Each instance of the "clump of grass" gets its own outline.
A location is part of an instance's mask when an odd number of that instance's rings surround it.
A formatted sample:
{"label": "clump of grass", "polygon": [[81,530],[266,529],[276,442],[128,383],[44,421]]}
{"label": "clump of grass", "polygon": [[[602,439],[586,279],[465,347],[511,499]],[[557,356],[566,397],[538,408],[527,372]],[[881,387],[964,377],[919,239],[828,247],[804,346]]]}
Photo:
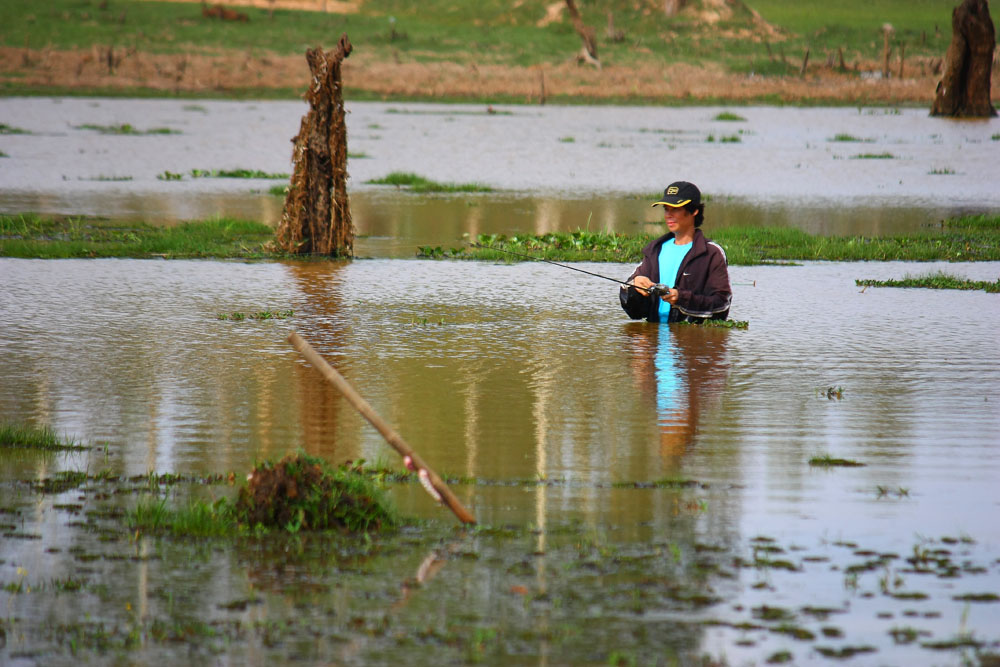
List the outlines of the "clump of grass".
{"label": "clump of grass", "polygon": [[851,159],[894,159],[895,157],[892,153],[886,152],[880,153],[864,153],[851,156]]}
{"label": "clump of grass", "polygon": [[268,194],[276,196],[283,196],[287,195],[289,185],[276,185],[269,188]]}
{"label": "clump of grass", "polygon": [[367,184],[382,185],[393,185],[397,187],[408,187],[411,191],[420,193],[435,192],[492,192],[493,188],[482,184],[474,183],[459,184],[435,182],[413,173],[405,172],[393,172],[382,178],[369,180]]}
{"label": "clump of grass", "polygon": [[77,180],[87,181],[108,182],[118,182],[133,181],[133,176],[114,176],[98,175],[98,176],[86,178],[81,177]]}
{"label": "clump of grass", "polygon": [[240,531],[232,506],[226,499],[221,499],[211,504],[203,501],[193,500],[178,509],[168,507],[167,498],[153,498],[142,500],[132,509],[126,511],[125,521],[130,530],[151,533],[170,533],[195,537],[216,537],[236,534]]}
{"label": "clump of grass", "polygon": [[5,158],[10,156],[6,153],[4,151],[0,150],[0,158]]}
{"label": "clump of grass", "polygon": [[831,142],[859,142],[870,143],[874,141],[874,139],[866,139],[847,133],[839,133],[827,140]]}
{"label": "clump of grass", "polygon": [[724,135],[719,138],[720,143],[741,143],[742,140],[740,135],[735,134],[733,135]]}
{"label": "clump of grass", "polygon": [[255,320],[288,319],[294,315],[294,310],[285,310],[275,311],[266,310],[253,313],[234,312],[229,314],[223,313],[217,314],[217,319],[222,320],[234,321]]}
{"label": "clump of grass", "polygon": [[882,287],[915,288],[965,290],[983,290],[989,293],[1000,293],[1000,278],[996,281],[983,281],[969,280],[942,272],[921,276],[907,276],[902,279],[877,280],[873,279],[859,279],[855,280],[856,285],[867,287]]}
{"label": "clump of grass", "polygon": [[559,141],[563,143],[573,143],[575,142],[575,138],[571,136],[567,136],[565,137],[561,137],[560,136]]}
{"label": "clump of grass", "polygon": [[4,421],[0,424],[0,448],[21,448],[56,451],[65,450],[84,450],[88,448],[68,439],[60,438],[50,426],[35,426]]}
{"label": "clump of grass", "polygon": [[172,181],[179,181],[183,179],[183,174],[172,172],[166,170],[157,176],[157,180]]}
{"label": "clump of grass", "polygon": [[934,168],[927,173],[930,175],[952,175],[956,174],[956,171],[950,168]]}
{"label": "clump of grass", "polygon": [[182,107],[183,111],[196,112],[207,113],[207,110],[204,106],[195,104],[187,104]]}
{"label": "clump of grass", "polygon": [[5,123],[0,123],[0,135],[14,135],[31,134],[29,131],[19,128],[11,126]]}
{"label": "clump of grass", "polygon": [[816,467],[864,467],[866,464],[853,460],[833,457],[827,454],[810,458],[809,465]]}
{"label": "clump of grass", "polygon": [[113,135],[165,135],[180,134],[180,131],[165,127],[153,128],[146,130],[140,130],[127,122],[126,124],[112,125],[85,124],[74,126],[74,129],[93,130],[97,131],[102,134]]}
{"label": "clump of grass", "polygon": [[728,111],[724,111],[717,114],[712,120],[719,121],[742,122],[746,121],[746,118],[734,113]]}
{"label": "clump of grass", "polygon": [[702,322],[691,322],[685,321],[672,324],[671,326],[680,326],[678,327],[695,326],[710,328],[737,329],[744,330],[749,328],[749,321],[725,320],[714,320],[710,319]]}
{"label": "clump of grass", "polygon": [[346,466],[333,469],[323,460],[302,454],[288,455],[277,463],[263,462],[252,471],[248,485],[240,490],[235,506],[235,516],[240,523],[250,527],[276,528],[289,531],[338,529],[353,532],[362,532],[394,527],[398,522],[395,510],[390,506],[381,489],[358,469]]}
{"label": "clump of grass", "polygon": [[231,178],[254,179],[289,179],[290,175],[286,173],[270,173],[259,170],[243,169],[219,170],[214,170],[192,169],[190,173],[193,178]]}
{"label": "clump of grass", "polygon": [[1000,133],[996,133],[991,136],[991,140],[996,141],[1000,141]]}

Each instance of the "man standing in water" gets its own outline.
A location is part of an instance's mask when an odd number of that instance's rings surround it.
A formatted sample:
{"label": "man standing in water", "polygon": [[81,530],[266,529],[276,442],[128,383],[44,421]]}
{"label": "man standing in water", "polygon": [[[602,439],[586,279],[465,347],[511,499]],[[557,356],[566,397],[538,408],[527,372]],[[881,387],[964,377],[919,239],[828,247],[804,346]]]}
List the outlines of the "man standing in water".
{"label": "man standing in water", "polygon": [[[701,322],[707,319],[727,319],[732,296],[725,253],[719,245],[705,238],[699,228],[704,220],[704,206],[699,189],[692,183],[680,181],[668,185],[661,198],[651,206],[664,206],[664,216],[668,233],[649,243],[642,251],[642,262],[628,279],[630,286],[620,288],[621,306],[632,319],[644,318],[652,322]],[[648,290],[658,284],[664,285],[670,289],[658,297]]]}

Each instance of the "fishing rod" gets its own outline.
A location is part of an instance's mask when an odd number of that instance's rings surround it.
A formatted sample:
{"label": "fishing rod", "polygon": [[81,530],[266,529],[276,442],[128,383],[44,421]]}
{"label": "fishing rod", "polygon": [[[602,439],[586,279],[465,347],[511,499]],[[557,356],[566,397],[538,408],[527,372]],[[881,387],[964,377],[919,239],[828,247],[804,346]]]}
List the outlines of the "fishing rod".
{"label": "fishing rod", "polygon": [[612,278],[606,276],[542,258],[519,253],[504,249],[487,246],[477,243],[470,243],[470,246],[480,249],[501,252],[532,261],[539,261],[551,264],[559,267],[577,271],[595,277],[614,282],[627,287],[634,287],[648,292],[654,296],[659,297],[668,294],[671,288],[664,284],[657,284],[653,285],[648,288],[640,288],[630,283]]}

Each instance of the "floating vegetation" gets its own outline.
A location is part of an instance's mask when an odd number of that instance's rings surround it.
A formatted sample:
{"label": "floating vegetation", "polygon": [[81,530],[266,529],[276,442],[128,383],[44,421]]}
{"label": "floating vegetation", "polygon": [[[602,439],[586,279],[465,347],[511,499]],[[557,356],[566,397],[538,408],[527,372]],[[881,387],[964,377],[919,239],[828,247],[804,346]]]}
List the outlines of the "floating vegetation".
{"label": "floating vegetation", "polygon": [[993,603],[1000,602],[1000,596],[995,593],[966,593],[968,594],[957,595],[952,598],[957,601],[983,603]]}
{"label": "floating vegetation", "polygon": [[857,647],[847,646],[837,648],[821,646],[816,646],[815,650],[825,657],[839,659],[847,659],[852,658],[858,655],[877,652],[877,648],[870,646],[861,646]]}
{"label": "floating vegetation", "polygon": [[195,104],[187,104],[182,106],[182,110],[192,112],[196,112],[207,113],[208,111],[204,106]]}
{"label": "floating vegetation", "polygon": [[575,142],[575,138],[571,136],[564,136],[566,137],[561,137],[557,140],[562,143],[573,143]]}
{"label": "floating vegetation", "polygon": [[895,159],[895,157],[892,153],[886,152],[880,153],[864,153],[851,156],[850,160],[851,159]]}
{"label": "floating vegetation", "polygon": [[190,171],[192,178],[222,178],[245,179],[289,179],[291,174],[285,173],[273,173],[256,170],[247,169],[215,170],[193,169]]}
{"label": "floating vegetation", "polygon": [[820,456],[816,456],[809,459],[809,465],[816,467],[864,467],[866,464],[853,460],[833,457],[827,454]]}
{"label": "floating vegetation", "polygon": [[875,141],[874,139],[868,139],[859,137],[845,133],[839,133],[827,140],[831,142],[856,142],[871,143]]}
{"label": "floating vegetation", "polygon": [[691,326],[695,326],[709,328],[734,329],[745,330],[749,328],[749,322],[747,321],[709,319],[699,322],[693,322],[685,321],[671,324],[670,326],[678,326],[682,327]]}
{"label": "floating vegetation", "polygon": [[74,129],[91,130],[97,131],[102,134],[113,135],[166,135],[181,134],[180,131],[164,127],[153,128],[146,130],[141,130],[126,122],[125,124],[109,125],[85,124],[74,126]]}
{"label": "floating vegetation", "polygon": [[157,179],[167,181],[178,181],[183,180],[183,174],[172,172],[165,170],[165,171],[157,175]]}
{"label": "floating vegetation", "polygon": [[741,143],[742,139],[740,135],[735,134],[733,135],[724,135],[719,138],[720,143]]}
{"label": "floating vegetation", "polygon": [[0,448],[20,448],[55,451],[68,450],[86,450],[90,448],[76,443],[75,441],[59,437],[50,426],[38,426],[2,421],[0,425]]}
{"label": "floating vegetation", "polygon": [[5,158],[10,156],[5,152],[1,150],[0,151],[0,158]]}
{"label": "floating vegetation", "polygon": [[250,527],[279,528],[287,531],[340,529],[352,532],[363,532],[394,527],[399,522],[394,509],[389,506],[382,490],[356,468],[345,466],[332,470],[324,460],[299,454],[287,456],[276,463],[266,461],[255,467],[249,478],[248,485],[240,490],[235,506],[235,515],[240,522]]}
{"label": "floating vegetation", "polygon": [[370,180],[365,183],[377,185],[392,185],[400,188],[405,187],[416,193],[430,193],[437,192],[448,193],[463,192],[467,193],[482,192],[494,192],[493,188],[482,184],[474,183],[459,184],[449,183],[441,183],[430,180],[416,174],[407,172],[393,172],[383,178]]}
{"label": "floating vegetation", "polygon": [[367,153],[363,152],[354,152],[348,151],[347,155],[348,159],[366,159],[370,157]]}
{"label": "floating vegetation", "polygon": [[942,272],[922,276],[907,276],[902,279],[877,280],[873,279],[855,279],[856,286],[873,287],[915,288],[938,289],[967,290],[983,290],[989,293],[1000,293],[1000,278],[996,281],[984,281],[970,280]]}
{"label": "floating vegetation", "polygon": [[735,113],[727,111],[724,111],[717,114],[713,118],[713,120],[718,121],[745,122],[747,119]]}
{"label": "floating vegetation", "polygon": [[283,310],[275,311],[266,310],[249,313],[239,312],[217,314],[217,319],[231,321],[257,320],[286,319],[293,317],[295,311],[291,310]]}
{"label": "floating vegetation", "polygon": [[29,131],[14,127],[9,125],[5,123],[0,123],[0,135],[19,135],[32,134]]}
{"label": "floating vegetation", "polygon": [[948,168],[934,168],[927,173],[930,175],[953,175],[957,173],[954,169]]}
{"label": "floating vegetation", "polygon": [[420,258],[437,259],[449,257],[453,258],[461,256],[464,252],[464,248],[451,248],[446,250],[439,246],[418,246],[416,256]]}
{"label": "floating vegetation", "polygon": [[843,387],[835,387],[831,386],[824,389],[818,389],[817,394],[822,397],[825,397],[829,400],[842,400],[844,393]]}

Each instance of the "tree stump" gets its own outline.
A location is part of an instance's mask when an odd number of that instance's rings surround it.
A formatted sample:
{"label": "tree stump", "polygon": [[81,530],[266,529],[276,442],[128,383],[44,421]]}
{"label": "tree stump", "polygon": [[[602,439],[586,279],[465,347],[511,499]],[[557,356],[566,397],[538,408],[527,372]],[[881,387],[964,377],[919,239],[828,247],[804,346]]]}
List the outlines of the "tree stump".
{"label": "tree stump", "polygon": [[298,135],[293,140],[293,172],[280,223],[276,232],[276,241],[279,247],[288,253],[339,256],[351,256],[353,252],[353,227],[346,188],[347,174],[347,144],[345,114],[341,77],[341,62],[352,52],[352,46],[345,32],[341,37],[335,50],[324,53],[320,47],[306,51],[306,57],[312,76],[312,82],[306,94],[310,109],[302,119]]}
{"label": "tree stump", "polygon": [[991,103],[991,72],[993,55],[996,43],[994,26],[989,13],[987,0],[965,0],[952,11],[952,39],[947,52],[944,74],[937,86],[934,102],[931,111],[931,116],[972,117],[988,117],[998,115]]}

